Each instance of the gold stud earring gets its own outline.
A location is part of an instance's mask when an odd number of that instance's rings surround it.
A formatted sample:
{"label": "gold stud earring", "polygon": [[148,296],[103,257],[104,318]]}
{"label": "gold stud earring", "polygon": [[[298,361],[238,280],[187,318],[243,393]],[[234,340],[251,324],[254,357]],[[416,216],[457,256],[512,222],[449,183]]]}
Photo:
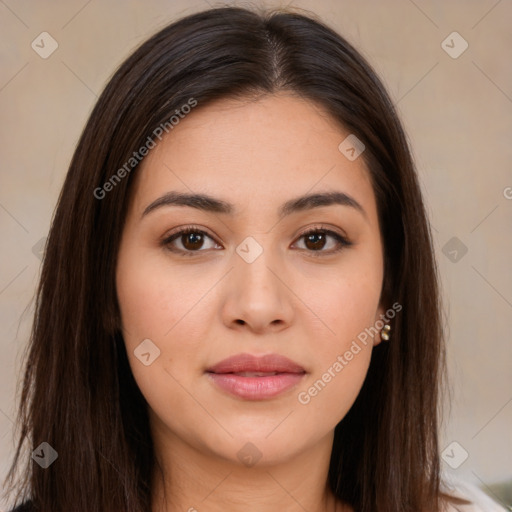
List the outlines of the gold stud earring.
{"label": "gold stud earring", "polygon": [[389,324],[385,324],[381,331],[381,337],[383,340],[387,341],[390,339],[390,335],[389,334],[391,330],[391,326]]}

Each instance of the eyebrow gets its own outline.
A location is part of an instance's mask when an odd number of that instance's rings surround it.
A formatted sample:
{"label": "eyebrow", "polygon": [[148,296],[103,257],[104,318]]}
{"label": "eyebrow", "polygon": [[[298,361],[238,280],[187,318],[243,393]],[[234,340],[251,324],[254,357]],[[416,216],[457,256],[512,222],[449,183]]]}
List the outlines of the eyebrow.
{"label": "eyebrow", "polygon": [[[147,206],[142,214],[142,218],[155,210],[165,206],[182,206],[195,208],[204,211],[232,215],[236,213],[236,209],[234,205],[223,200],[204,194],[194,194],[171,191],[158,198]],[[334,205],[348,206],[358,211],[368,220],[366,212],[359,202],[349,195],[343,192],[335,191],[317,193],[304,195],[290,200],[286,202],[279,208],[278,213],[279,219],[291,214],[315,208]]]}

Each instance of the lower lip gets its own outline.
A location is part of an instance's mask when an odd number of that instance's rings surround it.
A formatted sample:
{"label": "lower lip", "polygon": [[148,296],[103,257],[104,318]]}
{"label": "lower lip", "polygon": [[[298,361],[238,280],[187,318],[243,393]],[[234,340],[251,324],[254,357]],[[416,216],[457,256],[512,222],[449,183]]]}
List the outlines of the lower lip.
{"label": "lower lip", "polygon": [[281,394],[297,385],[301,381],[305,374],[287,373],[283,373],[269,376],[257,377],[245,377],[227,373],[223,374],[208,373],[211,379],[222,389],[233,395],[249,400],[261,400],[271,398]]}

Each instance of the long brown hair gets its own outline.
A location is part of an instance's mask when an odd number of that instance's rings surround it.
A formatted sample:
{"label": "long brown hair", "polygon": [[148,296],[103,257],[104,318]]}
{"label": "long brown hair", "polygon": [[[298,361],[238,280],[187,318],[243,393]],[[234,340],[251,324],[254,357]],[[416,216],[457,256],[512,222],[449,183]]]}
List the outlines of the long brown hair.
{"label": "long brown hair", "polygon": [[[355,404],[336,427],[328,478],[332,491],[359,512],[440,511],[440,468],[438,438],[438,406],[444,371],[443,322],[432,238],[415,170],[406,138],[391,101],[371,67],[347,41],[318,19],[291,11],[256,12],[240,8],[225,7],[203,11],[176,21],[149,39],[124,62],[110,80],[90,116],[75,151],[58,202],[48,239],[36,301],[36,310],[28,352],[18,415],[19,437],[14,460],[6,480],[17,500],[30,498],[36,510],[110,511],[143,512],[151,509],[150,477],[155,460],[148,422],[147,405],[132,376],[120,330],[120,319],[115,287],[116,259],[135,167],[127,170],[126,163],[181,106],[194,99],[200,107],[222,97],[246,97],[286,90],[315,102],[366,145],[365,158],[375,193],[384,248],[383,305],[401,304],[403,309],[392,321],[392,340],[374,348],[368,375]],[[45,470],[30,460],[30,451],[45,441],[58,452],[58,460]],[[27,463],[19,476],[14,475],[21,462]],[[125,165],[122,179],[111,179]],[[29,454],[21,450],[28,442]]]}

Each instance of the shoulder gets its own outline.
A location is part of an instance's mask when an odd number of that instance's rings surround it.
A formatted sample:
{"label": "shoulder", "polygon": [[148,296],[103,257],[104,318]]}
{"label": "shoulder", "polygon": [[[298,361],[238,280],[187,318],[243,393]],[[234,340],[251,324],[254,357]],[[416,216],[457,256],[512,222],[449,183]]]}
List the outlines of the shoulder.
{"label": "shoulder", "polygon": [[445,512],[507,512],[507,509],[492,499],[485,493],[475,485],[467,482],[457,481],[455,485],[446,490],[450,495],[462,498],[472,503],[469,504],[454,504],[452,503],[446,504]]}

